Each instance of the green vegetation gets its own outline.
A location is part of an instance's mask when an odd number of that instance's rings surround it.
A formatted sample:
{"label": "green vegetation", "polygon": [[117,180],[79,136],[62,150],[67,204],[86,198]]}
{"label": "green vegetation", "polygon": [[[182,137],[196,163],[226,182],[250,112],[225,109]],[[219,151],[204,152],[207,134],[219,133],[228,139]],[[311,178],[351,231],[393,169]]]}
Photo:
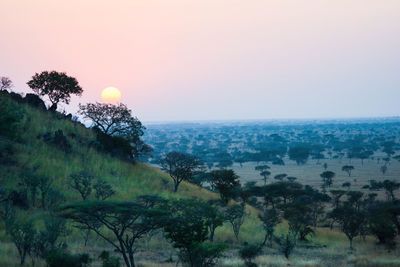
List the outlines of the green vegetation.
{"label": "green vegetation", "polygon": [[[121,261],[127,266],[169,266],[178,261],[184,266],[198,267],[202,266],[281,265],[288,263],[295,265],[318,265],[330,260],[345,264],[357,263],[378,265],[396,261],[382,252],[390,249],[393,256],[399,253],[395,246],[400,231],[398,191],[400,184],[393,180],[371,181],[368,188],[370,195],[354,190],[332,190],[328,193],[300,183],[294,177],[282,172],[277,177],[277,182],[267,182],[270,167],[264,164],[255,168],[264,178],[264,186],[251,183],[242,186],[238,175],[228,167],[232,165],[225,154],[221,154],[220,169],[207,171],[198,157],[173,151],[159,161],[169,174],[140,161],[137,148],[143,128],[126,107],[106,106],[112,110],[122,108],[127,120],[109,128],[116,127],[123,131],[111,133],[98,127],[90,129],[71,117],[53,110],[48,112],[37,98],[1,92],[0,96],[1,106],[0,123],[9,127],[0,127],[0,198],[1,202],[0,247],[0,265],[13,266],[20,264],[36,266],[119,266]],[[309,156],[320,159],[321,149],[297,145],[289,149],[290,157],[299,165],[306,165]],[[331,187],[335,173],[326,169],[321,175],[324,186]],[[268,162],[277,162],[283,150],[277,149],[275,155],[268,155]],[[379,190],[385,193],[387,200],[377,200],[373,192]],[[109,144],[121,145],[122,151],[109,151]],[[193,184],[199,177],[209,190]],[[126,125],[139,133],[126,134],[123,130]],[[393,145],[385,144],[386,154],[392,155]],[[366,258],[372,251],[378,251],[374,260]],[[353,255],[348,255],[348,241]]]}

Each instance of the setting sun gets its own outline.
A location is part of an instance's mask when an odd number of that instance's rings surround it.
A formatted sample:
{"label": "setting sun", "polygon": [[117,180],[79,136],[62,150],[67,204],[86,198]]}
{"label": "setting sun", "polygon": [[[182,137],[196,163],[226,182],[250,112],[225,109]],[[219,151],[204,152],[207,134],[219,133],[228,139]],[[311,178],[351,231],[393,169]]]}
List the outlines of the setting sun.
{"label": "setting sun", "polygon": [[101,96],[104,102],[109,103],[115,103],[119,101],[121,97],[121,93],[120,92],[117,88],[113,87],[106,87],[102,92]]}

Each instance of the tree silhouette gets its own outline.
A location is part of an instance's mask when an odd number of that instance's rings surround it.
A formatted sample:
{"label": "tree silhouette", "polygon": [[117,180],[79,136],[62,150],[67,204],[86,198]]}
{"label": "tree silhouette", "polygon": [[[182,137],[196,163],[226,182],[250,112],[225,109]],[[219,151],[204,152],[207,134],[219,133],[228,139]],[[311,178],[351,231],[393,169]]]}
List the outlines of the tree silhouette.
{"label": "tree silhouette", "polygon": [[190,155],[178,152],[170,152],[163,157],[160,161],[160,164],[165,171],[170,175],[174,182],[174,192],[177,192],[179,186],[181,182],[185,180],[187,181],[192,180],[195,174],[196,169],[201,165],[201,161],[195,157]]}
{"label": "tree silhouette", "polygon": [[346,172],[348,175],[350,177],[353,170],[354,170],[354,166],[350,165],[346,165],[342,166],[342,171]]}
{"label": "tree silhouette", "polygon": [[64,102],[68,105],[72,94],[80,96],[82,94],[83,90],[79,85],[77,80],[73,77],[67,76],[66,73],[53,71],[49,72],[45,71],[38,74],[37,72],[27,84],[35,93],[41,96],[47,96],[52,104],[50,110],[56,110],[58,102]]}

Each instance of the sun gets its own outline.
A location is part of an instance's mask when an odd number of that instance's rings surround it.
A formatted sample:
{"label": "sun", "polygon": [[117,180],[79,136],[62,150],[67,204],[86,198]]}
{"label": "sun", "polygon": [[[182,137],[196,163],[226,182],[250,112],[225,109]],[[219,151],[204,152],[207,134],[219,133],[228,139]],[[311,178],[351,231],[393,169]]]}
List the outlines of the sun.
{"label": "sun", "polygon": [[117,88],[113,87],[107,87],[102,91],[101,96],[104,102],[114,104],[118,102],[121,98],[121,93]]}

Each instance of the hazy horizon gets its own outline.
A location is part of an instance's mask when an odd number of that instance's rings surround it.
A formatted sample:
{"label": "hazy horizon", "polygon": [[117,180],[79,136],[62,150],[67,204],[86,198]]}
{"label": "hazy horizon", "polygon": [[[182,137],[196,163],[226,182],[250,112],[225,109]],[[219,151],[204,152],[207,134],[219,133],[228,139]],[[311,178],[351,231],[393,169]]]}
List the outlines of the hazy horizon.
{"label": "hazy horizon", "polygon": [[249,2],[233,0],[219,0],[188,1],[180,0],[117,1],[93,0],[82,1],[20,0],[2,0],[0,7],[4,12],[0,18],[0,33],[4,40],[0,44],[0,76],[9,76],[13,81],[17,92],[30,92],[26,84],[34,73],[49,70],[62,71],[77,78],[85,91],[81,98],[74,97],[66,110],[75,113],[78,103],[101,101],[100,93],[105,87],[116,86],[122,93],[121,102],[127,104],[138,118],[144,122],[297,119],[393,117],[400,115],[400,76],[397,72],[400,68],[400,1],[343,0],[335,1],[312,0],[308,1],[257,0]]}

